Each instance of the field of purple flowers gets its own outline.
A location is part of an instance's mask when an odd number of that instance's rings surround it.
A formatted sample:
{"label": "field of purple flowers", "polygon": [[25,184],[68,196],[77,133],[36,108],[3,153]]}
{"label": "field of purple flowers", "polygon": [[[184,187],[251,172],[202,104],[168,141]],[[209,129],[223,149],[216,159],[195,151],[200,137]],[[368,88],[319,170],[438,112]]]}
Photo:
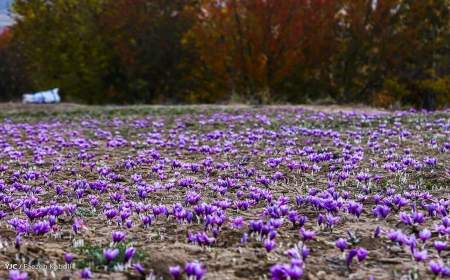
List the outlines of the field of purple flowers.
{"label": "field of purple flowers", "polygon": [[318,112],[298,107],[222,108],[141,108],[127,110],[105,110],[41,113],[17,112],[0,114],[0,278],[11,279],[210,279],[290,279],[441,279],[450,278],[450,112]]}

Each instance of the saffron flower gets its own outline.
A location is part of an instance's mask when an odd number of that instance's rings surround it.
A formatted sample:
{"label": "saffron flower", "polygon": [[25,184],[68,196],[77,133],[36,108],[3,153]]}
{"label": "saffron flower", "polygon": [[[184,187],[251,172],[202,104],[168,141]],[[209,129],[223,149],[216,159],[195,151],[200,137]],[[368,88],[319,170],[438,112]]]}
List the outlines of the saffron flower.
{"label": "saffron flower", "polygon": [[42,235],[49,232],[51,227],[48,221],[40,221],[42,222],[38,222],[34,224],[33,223],[32,229],[34,233],[38,235]]}
{"label": "saffron flower", "polygon": [[447,243],[443,241],[435,241],[433,244],[434,248],[438,251],[438,254],[442,254],[440,253],[447,248]]}
{"label": "saffron flower", "polygon": [[364,248],[361,247],[357,249],[357,258],[359,262],[361,262],[365,260],[368,254],[367,250]]}
{"label": "saffron flower", "polygon": [[182,271],[181,272],[181,267],[179,266],[172,266],[170,267],[169,268],[169,272],[173,279],[178,280],[176,279],[180,279]]}
{"label": "saffron flower", "polygon": [[80,273],[81,278],[84,279],[91,279],[92,277],[92,273],[90,269],[91,268],[84,268]]}
{"label": "saffron flower", "polygon": [[143,266],[141,265],[143,264],[138,263],[134,263],[132,267],[139,273],[142,275],[145,275],[145,270]]}
{"label": "saffron flower", "polygon": [[264,248],[268,251],[266,252],[270,252],[275,248],[276,244],[275,241],[270,239],[266,239],[264,242]]}
{"label": "saffron flower", "polygon": [[342,251],[340,252],[345,252],[343,251],[347,248],[348,244],[346,240],[342,238],[341,238],[337,240],[335,244],[338,249]]}
{"label": "saffron flower", "polygon": [[26,280],[28,279],[28,275],[27,272],[22,272],[18,270],[11,270],[9,273],[9,280]]}
{"label": "saffron flower", "polygon": [[64,258],[66,262],[66,263],[71,264],[74,258],[74,256],[70,253],[64,253]]}
{"label": "saffron flower", "polygon": [[124,254],[124,263],[126,263],[132,259],[136,252],[136,249],[132,247],[128,247],[130,248],[126,248]]}
{"label": "saffron flower", "polygon": [[347,256],[346,261],[347,266],[348,268],[351,264],[354,257],[356,256],[359,262],[361,262],[365,260],[368,254],[367,250],[361,247],[357,248],[354,248],[350,250]]}
{"label": "saffron flower", "polygon": [[426,242],[429,238],[430,240],[431,235],[431,231],[427,229],[424,229],[419,232],[419,237],[422,242]]}
{"label": "saffron flower", "polygon": [[202,264],[197,261],[193,261],[195,262],[186,263],[185,268],[184,270],[188,277],[193,277],[193,279],[198,280],[202,280],[207,271]]}
{"label": "saffron flower", "polygon": [[300,234],[301,238],[305,241],[314,239],[316,235],[314,231],[306,230],[302,227],[300,230]]}
{"label": "saffron flower", "polygon": [[413,254],[414,258],[417,262],[420,262],[426,260],[428,257],[427,251],[426,250],[420,251],[416,250]]}
{"label": "saffron flower", "polygon": [[108,248],[103,250],[103,255],[105,259],[108,263],[112,261],[118,256],[119,252],[119,250],[117,249],[112,249]]}
{"label": "saffron flower", "polygon": [[436,276],[440,276],[444,278],[450,277],[450,267],[445,266],[442,262],[443,261],[430,261],[428,267],[431,272]]}
{"label": "saffron flower", "polygon": [[124,240],[126,236],[127,235],[123,232],[119,231],[116,231],[112,232],[112,239],[114,243],[118,243]]}

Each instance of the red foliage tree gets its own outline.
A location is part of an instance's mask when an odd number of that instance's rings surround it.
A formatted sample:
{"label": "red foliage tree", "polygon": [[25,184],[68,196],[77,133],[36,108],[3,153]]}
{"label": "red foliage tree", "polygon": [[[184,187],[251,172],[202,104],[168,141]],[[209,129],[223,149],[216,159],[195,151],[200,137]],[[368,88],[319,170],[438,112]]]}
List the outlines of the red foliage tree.
{"label": "red foliage tree", "polygon": [[202,11],[199,21],[190,34],[200,51],[203,61],[212,68],[215,74],[225,79],[230,90],[246,93],[248,97],[254,97],[258,103],[266,97],[263,93],[269,93],[269,98],[273,98],[275,90],[280,83],[284,82],[287,77],[292,76],[295,69],[298,65],[306,64],[314,67],[323,63],[327,60],[332,52],[333,41],[332,32],[338,6],[334,0],[311,1],[305,0],[231,0],[217,1],[210,0],[202,2]]}

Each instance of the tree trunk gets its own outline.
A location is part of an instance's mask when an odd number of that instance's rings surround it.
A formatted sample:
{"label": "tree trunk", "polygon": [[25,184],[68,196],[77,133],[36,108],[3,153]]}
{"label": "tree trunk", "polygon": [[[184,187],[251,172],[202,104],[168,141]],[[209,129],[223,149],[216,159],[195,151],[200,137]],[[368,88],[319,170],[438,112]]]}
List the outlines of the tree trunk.
{"label": "tree trunk", "polygon": [[437,100],[436,95],[435,93],[428,90],[425,92],[424,92],[422,100],[423,104],[423,108],[427,110],[432,111],[436,110],[437,106]]}

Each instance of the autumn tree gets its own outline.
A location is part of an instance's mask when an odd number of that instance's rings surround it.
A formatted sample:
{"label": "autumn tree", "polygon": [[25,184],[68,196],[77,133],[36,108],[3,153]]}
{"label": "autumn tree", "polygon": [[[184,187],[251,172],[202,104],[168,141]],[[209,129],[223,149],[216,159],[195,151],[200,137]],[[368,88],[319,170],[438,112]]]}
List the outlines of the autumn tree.
{"label": "autumn tree", "polygon": [[5,28],[0,33],[0,100],[3,101],[18,100],[23,93],[28,92],[32,89],[28,79],[27,74],[24,69],[25,63],[21,53],[18,49],[17,45],[14,40],[14,34],[11,28]]}
{"label": "autumn tree", "polygon": [[116,94],[122,95],[121,100],[146,103],[176,101],[183,100],[183,95],[193,87],[187,77],[195,58],[194,50],[183,47],[182,37],[191,27],[196,15],[196,1],[190,0],[175,0],[171,1],[159,0],[116,0],[107,2],[104,8],[104,12],[101,17],[100,26],[105,42],[113,48],[115,57],[112,62],[109,82],[114,88]]}
{"label": "autumn tree", "polygon": [[381,97],[380,105],[388,105],[396,102],[413,104],[424,107],[428,95],[419,93],[416,84],[416,80],[425,78],[430,69],[436,69],[437,63],[443,60],[448,51],[448,23],[448,8],[445,4],[445,0],[418,1],[396,0],[347,0],[342,2],[342,6],[338,19],[336,37],[339,42],[332,64],[333,88],[331,92],[335,99],[341,102],[361,102],[376,101]]}
{"label": "autumn tree", "polygon": [[392,74],[408,89],[408,93],[402,101],[422,108],[431,109],[446,107],[450,106],[450,31],[449,2],[446,0],[424,0],[422,1],[406,1],[402,2],[402,6],[403,12],[401,16],[401,23],[397,43],[401,41],[404,46],[400,54],[403,63],[394,68]]}
{"label": "autumn tree", "polygon": [[316,71],[329,59],[333,45],[332,27],[337,9],[336,1],[326,0],[321,1],[289,0],[282,1],[272,0],[225,0],[223,1],[203,1],[198,23],[190,33],[200,51],[202,60],[212,69],[219,79],[223,79],[226,89],[241,94],[246,98],[255,98],[255,102],[260,102],[283,99],[281,92],[276,92],[287,82],[285,78],[295,76],[295,71],[299,65],[310,67],[308,75],[317,75]]}
{"label": "autumn tree", "polygon": [[13,29],[16,39],[21,45],[20,50],[27,59],[27,71],[37,91],[38,90],[57,87],[61,88],[65,100],[82,101],[89,103],[98,103],[104,101],[104,93],[107,86],[104,80],[108,70],[111,55],[110,46],[106,45],[99,33],[97,19],[102,11],[103,0],[16,0],[13,7],[14,11],[17,15],[17,22]]}
{"label": "autumn tree", "polygon": [[[403,105],[430,108],[450,105],[450,41],[448,0],[282,0],[27,0],[16,0],[14,6],[17,23],[3,38],[0,54],[1,90],[16,94],[24,89],[5,87],[10,84],[5,77],[11,77],[11,84],[30,84],[26,88],[36,90],[60,87],[65,100],[92,103],[113,103],[226,102],[238,96],[238,101],[255,103],[286,102],[298,103],[324,99],[341,103],[368,103],[382,106]],[[30,83],[18,83],[29,79]]]}

